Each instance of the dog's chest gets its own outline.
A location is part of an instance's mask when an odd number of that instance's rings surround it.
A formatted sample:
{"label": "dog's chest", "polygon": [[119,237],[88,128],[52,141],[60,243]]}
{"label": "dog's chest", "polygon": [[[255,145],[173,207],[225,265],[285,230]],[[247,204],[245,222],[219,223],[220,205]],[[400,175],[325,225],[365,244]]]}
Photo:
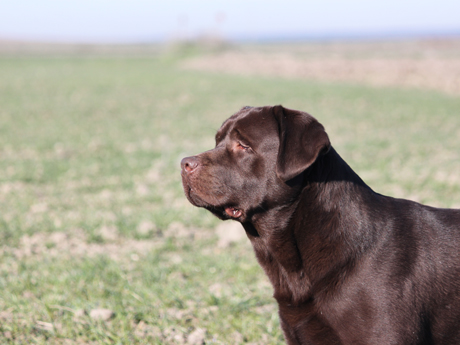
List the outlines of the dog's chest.
{"label": "dog's chest", "polygon": [[296,254],[290,253],[288,248],[276,248],[279,250],[272,250],[273,247],[267,244],[263,239],[249,236],[254,249],[256,257],[259,263],[264,270],[270,281],[274,289],[274,296],[278,302],[283,301],[293,304],[297,304],[306,299],[310,289],[310,284],[302,269],[298,264],[299,259]]}

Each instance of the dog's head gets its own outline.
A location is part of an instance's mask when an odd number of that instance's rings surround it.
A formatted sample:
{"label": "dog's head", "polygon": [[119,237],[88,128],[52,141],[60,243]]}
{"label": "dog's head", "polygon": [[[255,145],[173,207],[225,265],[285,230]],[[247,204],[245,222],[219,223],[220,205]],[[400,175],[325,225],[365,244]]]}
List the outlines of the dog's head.
{"label": "dog's head", "polygon": [[181,163],[181,172],[184,191],[188,199],[193,205],[206,208],[222,219],[235,219],[245,223],[255,214],[276,207],[281,207],[294,201],[300,187],[301,175],[315,162],[318,157],[329,150],[330,144],[328,137],[322,125],[314,118],[306,113],[277,106],[256,107],[245,107],[225,121],[216,134],[216,147],[198,155],[184,158]]}

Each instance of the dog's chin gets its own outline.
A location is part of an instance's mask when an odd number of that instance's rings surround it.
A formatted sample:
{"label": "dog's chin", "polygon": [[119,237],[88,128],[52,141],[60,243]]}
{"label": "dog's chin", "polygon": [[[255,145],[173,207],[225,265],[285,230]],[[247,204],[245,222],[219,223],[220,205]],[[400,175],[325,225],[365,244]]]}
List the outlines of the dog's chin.
{"label": "dog's chin", "polygon": [[197,207],[202,207],[206,208],[208,205],[208,203],[207,203],[203,200],[195,193],[193,191],[191,187],[185,184],[184,185],[184,192],[189,202],[193,205]]}
{"label": "dog's chin", "polygon": [[227,220],[231,219],[241,221],[244,219],[244,212],[240,209],[236,207],[232,206],[224,205],[215,205],[205,200],[205,197],[199,195],[187,182],[183,181],[183,186],[184,192],[187,198],[191,204],[197,207],[205,208],[217,217],[222,220]]}
{"label": "dog's chin", "polygon": [[183,177],[183,187],[184,193],[191,204],[197,207],[200,207],[208,209],[213,207],[213,205],[205,200],[205,196],[201,196],[196,189],[192,187],[190,183],[185,179]]}
{"label": "dog's chin", "polygon": [[241,210],[234,207],[228,206],[214,205],[206,201],[202,198],[193,192],[190,187],[184,188],[185,194],[191,204],[197,207],[205,208],[207,210],[217,217],[222,220],[227,220],[232,219],[241,221],[243,218],[243,214],[244,214]]}

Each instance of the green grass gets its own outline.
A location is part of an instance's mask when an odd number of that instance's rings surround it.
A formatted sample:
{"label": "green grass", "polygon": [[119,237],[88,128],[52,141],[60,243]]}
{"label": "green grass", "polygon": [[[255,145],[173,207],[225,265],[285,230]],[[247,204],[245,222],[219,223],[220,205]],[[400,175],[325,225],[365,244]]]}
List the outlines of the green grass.
{"label": "green grass", "polygon": [[[206,343],[229,344],[237,340],[242,343],[281,344],[283,340],[270,287],[246,241],[227,248],[217,248],[214,229],[220,222],[206,212],[189,205],[182,192],[179,170],[180,158],[212,148],[214,135],[223,120],[245,105],[281,104],[311,113],[324,124],[336,149],[369,185],[380,193],[409,198],[440,207],[460,207],[460,99],[438,93],[408,90],[371,88],[357,85],[311,83],[302,81],[210,74],[180,70],[172,59],[74,58],[54,58],[0,59],[0,292],[0,343],[29,344],[177,344],[196,329],[206,329]],[[81,309],[88,312],[97,308],[108,308],[116,313],[109,321],[96,321],[87,315],[76,316]]]}

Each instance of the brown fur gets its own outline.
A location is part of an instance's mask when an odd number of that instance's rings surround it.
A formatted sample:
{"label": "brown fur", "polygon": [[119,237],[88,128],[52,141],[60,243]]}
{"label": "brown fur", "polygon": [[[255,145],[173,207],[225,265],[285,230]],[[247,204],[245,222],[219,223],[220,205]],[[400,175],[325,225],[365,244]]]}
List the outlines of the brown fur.
{"label": "brown fur", "polygon": [[323,126],[309,114],[277,106],[257,108],[246,107],[225,121],[216,136],[216,148],[196,156],[184,158],[181,163],[184,191],[191,203],[209,210],[221,219],[234,219],[241,222],[253,246],[257,258],[274,287],[274,297],[278,303],[281,324],[288,344],[460,344],[460,211],[428,207],[411,201],[383,196],[372,191],[342,159],[331,146]]}

